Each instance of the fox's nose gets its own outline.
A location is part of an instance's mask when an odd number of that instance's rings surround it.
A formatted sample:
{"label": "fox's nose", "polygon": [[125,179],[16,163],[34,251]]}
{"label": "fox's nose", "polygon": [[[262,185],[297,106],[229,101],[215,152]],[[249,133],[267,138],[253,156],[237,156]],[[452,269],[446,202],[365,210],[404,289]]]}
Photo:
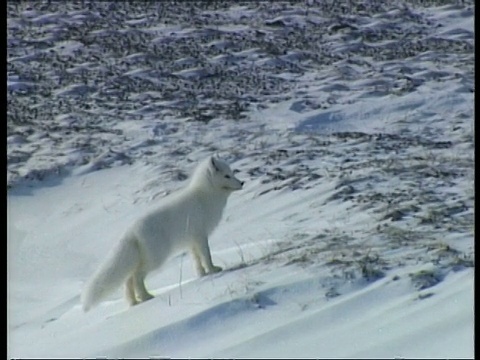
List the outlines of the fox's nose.
{"label": "fox's nose", "polygon": [[242,187],[244,185],[244,181],[243,181],[240,182]]}

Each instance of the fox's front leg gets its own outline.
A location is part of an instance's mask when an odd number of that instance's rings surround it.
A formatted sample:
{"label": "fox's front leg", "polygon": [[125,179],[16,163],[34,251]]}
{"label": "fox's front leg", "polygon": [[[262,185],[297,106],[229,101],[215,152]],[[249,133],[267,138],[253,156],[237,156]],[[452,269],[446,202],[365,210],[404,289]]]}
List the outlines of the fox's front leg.
{"label": "fox's front leg", "polygon": [[196,263],[197,272],[198,272],[200,276],[203,276],[207,273],[214,273],[222,271],[221,267],[213,265],[211,257],[211,252],[208,243],[208,238],[203,238],[195,244],[193,248],[194,259]]}
{"label": "fox's front leg", "polygon": [[196,248],[192,249],[192,254],[196,271],[199,276],[203,276],[206,275],[206,272],[201,262],[201,260],[198,252]]}
{"label": "fox's front leg", "polygon": [[130,306],[134,306],[134,305],[138,304],[138,300],[136,298],[134,284],[134,277],[130,276],[126,282],[125,287],[125,295],[126,299]]}

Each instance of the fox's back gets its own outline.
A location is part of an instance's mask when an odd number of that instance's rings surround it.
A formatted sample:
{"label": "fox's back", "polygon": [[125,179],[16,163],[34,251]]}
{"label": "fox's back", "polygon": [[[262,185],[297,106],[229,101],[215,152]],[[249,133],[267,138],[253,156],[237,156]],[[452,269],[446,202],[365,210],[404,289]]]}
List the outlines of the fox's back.
{"label": "fox's back", "polygon": [[134,232],[139,241],[162,243],[161,247],[166,247],[168,243],[168,249],[183,248],[186,244],[198,237],[207,237],[213,230],[221,219],[222,212],[225,205],[225,201],[216,201],[207,195],[201,194],[192,189],[186,188],[177,193],[173,194],[164,200],[160,206],[148,213],[137,221],[134,226]]}

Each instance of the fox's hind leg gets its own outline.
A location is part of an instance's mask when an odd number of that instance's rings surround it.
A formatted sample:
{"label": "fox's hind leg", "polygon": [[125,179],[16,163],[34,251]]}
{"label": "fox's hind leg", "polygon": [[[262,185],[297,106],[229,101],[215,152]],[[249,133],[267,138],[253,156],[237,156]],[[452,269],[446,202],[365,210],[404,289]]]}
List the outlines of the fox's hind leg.
{"label": "fox's hind leg", "polygon": [[145,286],[144,279],[145,281],[146,274],[142,271],[136,271],[133,276],[133,281],[135,289],[136,295],[137,293],[138,298],[141,302],[149,300],[153,298],[154,298],[154,296],[148,292]]}

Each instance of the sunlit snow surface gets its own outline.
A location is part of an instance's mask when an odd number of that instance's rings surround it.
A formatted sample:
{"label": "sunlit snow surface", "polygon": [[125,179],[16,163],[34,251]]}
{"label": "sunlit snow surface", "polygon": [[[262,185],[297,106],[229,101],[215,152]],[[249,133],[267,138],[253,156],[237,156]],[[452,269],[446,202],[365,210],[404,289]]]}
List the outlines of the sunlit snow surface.
{"label": "sunlit snow surface", "polygon": [[[186,3],[178,6],[155,1],[146,4],[94,3],[7,3],[7,41],[8,323],[8,357],[316,357],[430,357],[444,358],[473,357],[473,222],[474,182],[473,104],[474,90],[473,3],[426,2],[422,8],[412,2],[359,2],[354,9],[341,2],[302,2]],[[87,314],[81,310],[79,295],[83,285],[130,224],[169,193],[183,186],[197,162],[212,153],[226,159],[245,183],[244,189],[231,195],[221,223],[210,239],[214,262],[225,271],[198,279],[188,255],[178,255],[147,277],[147,286],[156,299],[128,309],[121,289]]]}

